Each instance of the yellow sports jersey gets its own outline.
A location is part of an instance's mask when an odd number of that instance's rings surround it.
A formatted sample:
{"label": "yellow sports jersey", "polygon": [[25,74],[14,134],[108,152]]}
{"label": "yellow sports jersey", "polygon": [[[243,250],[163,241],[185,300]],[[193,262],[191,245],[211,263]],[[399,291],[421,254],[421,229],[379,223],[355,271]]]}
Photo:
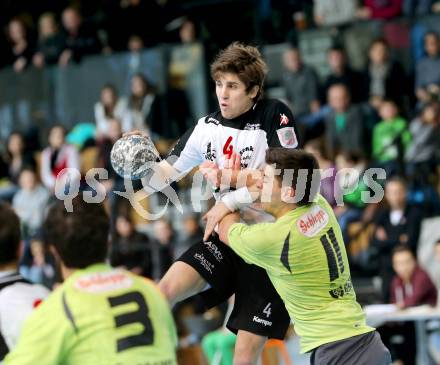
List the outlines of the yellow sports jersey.
{"label": "yellow sports jersey", "polygon": [[54,365],[58,364],[73,365],[176,365],[175,351],[177,340],[173,319],[168,303],[152,282],[123,270],[116,270],[104,264],[97,264],[76,272],[71,276],[34,311],[25,324],[17,347],[5,358],[5,364],[18,365]]}
{"label": "yellow sports jersey", "polygon": [[366,333],[375,330],[365,324],[365,315],[357,301],[352,285],[348,260],[340,228],[332,209],[324,198],[319,195],[314,203],[293,210],[272,223],[264,223],[249,225],[238,223],[231,226],[228,235],[231,248],[248,263],[252,263],[266,269],[269,277],[285,304],[291,318],[294,322],[296,332],[301,338],[301,353],[308,352],[320,345]]}

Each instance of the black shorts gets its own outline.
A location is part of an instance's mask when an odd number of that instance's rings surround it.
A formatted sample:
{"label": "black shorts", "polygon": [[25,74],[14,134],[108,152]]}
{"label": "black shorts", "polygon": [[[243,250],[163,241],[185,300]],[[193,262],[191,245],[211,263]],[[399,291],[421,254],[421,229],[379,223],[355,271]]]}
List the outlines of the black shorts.
{"label": "black shorts", "polygon": [[284,339],[290,320],[288,313],[282,300],[273,286],[265,270],[254,265],[247,264],[228,246],[222,243],[216,235],[210,237],[210,241],[195,244],[182,255],[178,260],[186,263],[192,267],[210,284],[212,288],[200,294],[208,309],[226,300],[235,292],[235,301],[233,310],[227,324],[228,328],[235,333],[239,330],[244,330],[259,335],[277,339]]}

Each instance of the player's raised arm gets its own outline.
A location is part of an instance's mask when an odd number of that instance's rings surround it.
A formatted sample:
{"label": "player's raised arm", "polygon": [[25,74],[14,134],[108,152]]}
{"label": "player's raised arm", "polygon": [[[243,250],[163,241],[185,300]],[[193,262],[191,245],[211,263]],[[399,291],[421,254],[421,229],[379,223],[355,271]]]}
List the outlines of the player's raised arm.
{"label": "player's raised arm", "polygon": [[[197,125],[188,130],[179,140],[173,149],[171,150],[166,159],[156,162],[143,178],[144,188],[147,192],[162,190],[173,182],[176,181],[185,175],[194,167],[198,165],[202,162],[201,154],[198,150],[197,137]],[[145,133],[138,131],[135,131],[124,134],[124,137],[138,135],[149,138]]]}

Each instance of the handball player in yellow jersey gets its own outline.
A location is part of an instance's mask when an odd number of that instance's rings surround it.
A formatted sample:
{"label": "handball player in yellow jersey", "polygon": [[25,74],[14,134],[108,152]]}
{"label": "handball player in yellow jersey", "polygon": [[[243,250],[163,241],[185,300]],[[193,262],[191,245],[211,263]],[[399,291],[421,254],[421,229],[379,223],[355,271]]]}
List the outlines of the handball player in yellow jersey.
{"label": "handball player in yellow jersey", "polygon": [[[247,262],[264,268],[275,288],[281,297],[295,326],[295,332],[301,337],[301,352],[311,352],[311,365],[391,365],[391,356],[375,329],[366,325],[364,312],[356,300],[356,296],[351,282],[349,264],[340,228],[332,209],[328,203],[319,193],[319,168],[314,156],[301,150],[291,150],[279,148],[269,148],[266,153],[266,165],[263,176],[251,189],[259,193],[263,208],[267,212],[276,217],[276,222],[251,225],[237,223],[240,217],[236,214],[229,214],[220,222],[219,229],[220,240],[228,245]],[[303,171],[307,172],[307,179],[303,178]]]}

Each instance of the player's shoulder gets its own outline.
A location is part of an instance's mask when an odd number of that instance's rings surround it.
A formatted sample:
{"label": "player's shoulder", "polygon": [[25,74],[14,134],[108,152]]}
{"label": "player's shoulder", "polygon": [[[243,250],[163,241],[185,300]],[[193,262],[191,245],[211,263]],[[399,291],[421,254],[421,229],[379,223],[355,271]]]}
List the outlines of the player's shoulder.
{"label": "player's shoulder", "polygon": [[312,203],[302,207],[298,208],[294,211],[294,226],[297,232],[302,235],[311,238],[318,235],[323,230],[330,225],[334,224],[336,220],[332,209],[326,199],[319,193]]}
{"label": "player's shoulder", "polygon": [[9,305],[12,303],[21,303],[25,305],[30,305],[35,306],[48,297],[50,293],[48,289],[41,285],[24,282],[18,282],[8,286],[0,291],[0,306],[4,304]]}
{"label": "player's shoulder", "polygon": [[220,111],[217,111],[210,113],[202,117],[198,120],[197,125],[204,126],[209,126],[209,125],[213,126],[217,126],[221,124],[222,124],[222,117]]}
{"label": "player's shoulder", "polygon": [[283,102],[277,99],[261,99],[256,105],[256,112],[260,117],[263,122],[264,128],[267,129],[279,128],[281,126],[288,126],[292,125],[293,121],[293,116],[291,111],[289,107]]}
{"label": "player's shoulder", "polygon": [[266,113],[270,112],[274,113],[280,111],[287,110],[285,109],[289,110],[288,106],[282,101],[278,99],[266,98],[259,100],[256,105],[256,109]]}

